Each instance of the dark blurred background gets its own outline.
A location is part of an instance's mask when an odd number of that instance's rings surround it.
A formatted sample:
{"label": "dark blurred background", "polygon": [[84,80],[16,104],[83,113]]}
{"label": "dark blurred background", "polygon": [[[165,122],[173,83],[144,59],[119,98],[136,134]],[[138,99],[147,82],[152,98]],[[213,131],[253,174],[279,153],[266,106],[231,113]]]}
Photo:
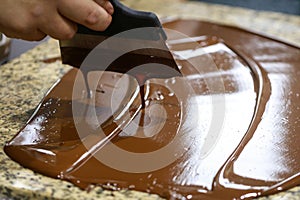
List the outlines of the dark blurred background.
{"label": "dark blurred background", "polygon": [[226,5],[237,6],[247,8],[258,10],[272,11],[285,13],[287,14],[300,15],[300,0],[195,0],[193,1],[198,1],[212,3],[224,4]]}

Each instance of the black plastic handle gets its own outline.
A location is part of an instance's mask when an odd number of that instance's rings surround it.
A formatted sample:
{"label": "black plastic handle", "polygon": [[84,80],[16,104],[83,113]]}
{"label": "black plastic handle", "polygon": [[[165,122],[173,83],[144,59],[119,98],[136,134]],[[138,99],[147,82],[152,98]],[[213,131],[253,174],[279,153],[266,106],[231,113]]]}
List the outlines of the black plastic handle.
{"label": "black plastic handle", "polygon": [[129,30],[137,28],[148,27],[157,27],[161,36],[157,35],[157,31],[156,33],[148,33],[154,35],[149,37],[149,38],[158,40],[162,37],[166,41],[167,37],[158,18],[154,13],[150,12],[144,12],[131,9],[127,7],[121,3],[117,0],[110,0],[114,8],[114,13],[112,16],[112,22],[108,28],[104,31],[103,32],[95,31],[89,29],[81,25],[78,26],[78,33],[85,34],[99,35],[106,36],[112,36],[119,33]]}

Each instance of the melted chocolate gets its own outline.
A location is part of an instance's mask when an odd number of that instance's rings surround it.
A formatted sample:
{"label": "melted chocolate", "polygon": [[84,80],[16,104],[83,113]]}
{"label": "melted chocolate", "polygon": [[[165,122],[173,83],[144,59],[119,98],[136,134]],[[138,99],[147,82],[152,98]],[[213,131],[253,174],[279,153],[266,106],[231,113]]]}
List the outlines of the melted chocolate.
{"label": "melted chocolate", "polygon": [[[14,160],[26,167],[45,175],[70,181],[81,188],[86,189],[93,184],[118,188],[126,188],[155,193],[167,198],[224,199],[240,198],[245,199],[274,193],[300,184],[300,139],[298,135],[300,128],[300,84],[299,80],[300,68],[300,49],[293,46],[237,28],[190,20],[180,20],[167,23],[165,27],[179,31],[193,37],[194,43],[175,34],[169,34],[169,44],[179,67],[184,77],[168,79],[150,79],[145,86],[146,108],[141,109],[141,101],[138,94],[139,88],[138,83],[128,76],[110,72],[94,72],[89,75],[90,86],[94,92],[93,98],[87,99],[82,75],[75,68],[66,74],[56,86],[49,92],[25,127],[5,146],[5,152]],[[110,147],[118,147],[124,154],[113,151]],[[133,155],[139,155],[136,159],[131,159]],[[150,152],[158,153],[149,157]],[[160,151],[166,147],[167,151]],[[102,130],[104,134],[98,134]]]}

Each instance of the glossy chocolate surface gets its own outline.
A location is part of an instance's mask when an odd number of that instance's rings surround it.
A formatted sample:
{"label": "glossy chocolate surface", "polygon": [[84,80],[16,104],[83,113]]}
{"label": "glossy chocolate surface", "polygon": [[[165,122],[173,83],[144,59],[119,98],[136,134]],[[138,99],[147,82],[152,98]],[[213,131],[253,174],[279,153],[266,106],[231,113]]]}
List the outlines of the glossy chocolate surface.
{"label": "glossy chocolate surface", "polygon": [[164,24],[166,28],[173,29],[190,36],[190,40],[169,32],[169,45],[181,72],[185,76],[168,79],[151,79],[145,85],[146,108],[141,109],[141,101],[138,93],[139,87],[136,81],[128,76],[110,72],[94,72],[89,75],[90,86],[93,92],[93,98],[87,100],[83,78],[76,68],[72,70],[49,92],[25,127],[5,146],[5,152],[14,160],[28,168],[51,177],[67,180],[84,189],[94,184],[109,188],[125,188],[154,193],[166,198],[245,199],[275,193],[300,184],[300,79],[300,52],[299,48],[256,34],[236,28],[197,21],[180,20]]}

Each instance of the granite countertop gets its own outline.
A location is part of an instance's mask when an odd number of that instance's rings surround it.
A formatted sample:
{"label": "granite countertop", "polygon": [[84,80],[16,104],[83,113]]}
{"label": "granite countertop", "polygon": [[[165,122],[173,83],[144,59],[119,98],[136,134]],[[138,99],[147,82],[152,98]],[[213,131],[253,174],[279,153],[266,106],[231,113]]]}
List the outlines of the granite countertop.
{"label": "granite countertop", "polygon": [[[108,191],[100,188],[96,188],[89,193],[83,191],[67,182],[46,177],[24,168],[7,157],[3,150],[3,145],[15,135],[22,126],[24,126],[36,107],[50,87],[72,67],[64,65],[63,66],[59,60],[48,63],[44,60],[60,57],[60,54],[57,40],[50,39],[50,40],[40,45],[8,63],[0,67],[0,135],[0,198],[11,199],[94,199],[98,198],[105,199],[161,199],[156,195],[152,195],[144,193],[132,191]],[[228,24],[241,27],[260,33],[266,34],[293,44],[300,46],[300,16],[295,16],[269,12],[261,12],[239,8],[195,2],[186,2],[182,0],[124,0],[123,2],[134,8],[156,12],[160,17],[165,19],[171,17],[189,18]],[[300,199],[300,187],[296,187],[291,190],[267,197],[261,199]]]}

